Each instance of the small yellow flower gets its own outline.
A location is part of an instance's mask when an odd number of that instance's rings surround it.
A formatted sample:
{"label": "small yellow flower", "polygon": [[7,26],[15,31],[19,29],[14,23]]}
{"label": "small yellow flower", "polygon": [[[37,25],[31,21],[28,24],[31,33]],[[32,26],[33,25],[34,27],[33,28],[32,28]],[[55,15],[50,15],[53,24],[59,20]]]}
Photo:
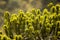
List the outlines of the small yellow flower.
{"label": "small yellow flower", "polygon": [[36,15],[41,14],[40,9],[37,9],[36,11]]}
{"label": "small yellow flower", "polygon": [[34,7],[31,11],[31,13],[36,14],[36,9]]}
{"label": "small yellow flower", "polygon": [[18,35],[19,39],[23,40],[21,39],[23,39],[22,35]]}
{"label": "small yellow flower", "polygon": [[40,16],[40,21],[42,21],[43,23],[44,17],[45,16]]}
{"label": "small yellow flower", "polygon": [[31,26],[28,28],[32,31],[34,31],[34,30],[33,26]]}
{"label": "small yellow flower", "polygon": [[10,19],[10,23],[12,21],[17,21],[17,15],[16,14],[12,14]]}
{"label": "small yellow flower", "polygon": [[60,4],[56,4],[55,6],[58,7],[56,6],[60,7]]}
{"label": "small yellow flower", "polygon": [[56,13],[57,9],[56,11],[56,6],[52,6],[50,10],[51,13]]}
{"label": "small yellow flower", "polygon": [[49,7],[50,7],[54,5],[52,2],[47,5]]}
{"label": "small yellow flower", "polygon": [[26,28],[25,27],[25,31],[28,31],[30,29]]}
{"label": "small yellow flower", "polygon": [[48,9],[45,8],[43,11],[43,14],[46,15],[47,14],[48,16],[49,12]]}
{"label": "small yellow flower", "polygon": [[7,19],[9,19],[9,15],[10,15],[8,11],[7,10],[4,14],[4,18]]}

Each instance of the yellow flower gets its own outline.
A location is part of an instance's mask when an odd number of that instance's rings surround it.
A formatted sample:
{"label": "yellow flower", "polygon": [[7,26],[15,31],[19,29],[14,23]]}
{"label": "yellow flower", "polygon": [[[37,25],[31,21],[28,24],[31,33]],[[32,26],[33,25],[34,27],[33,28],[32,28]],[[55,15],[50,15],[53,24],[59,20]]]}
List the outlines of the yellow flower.
{"label": "yellow flower", "polygon": [[47,23],[51,20],[48,19],[46,19],[46,23]]}
{"label": "yellow flower", "polygon": [[45,8],[43,11],[43,15],[48,15],[49,13],[48,9]]}
{"label": "yellow flower", "polygon": [[43,23],[44,17],[45,16],[40,16],[40,21],[42,21]]}
{"label": "yellow flower", "polygon": [[60,26],[60,21],[57,21],[56,24],[58,26]]}
{"label": "yellow flower", "polygon": [[51,13],[56,13],[57,9],[56,11],[56,6],[52,6],[50,10]]}
{"label": "yellow flower", "polygon": [[19,10],[18,13],[18,17],[23,17],[24,15],[24,14],[23,10]]}
{"label": "yellow flower", "polygon": [[25,27],[25,31],[28,31],[30,29],[26,28]]}
{"label": "yellow flower", "polygon": [[60,4],[56,4],[55,6],[58,7],[56,6],[60,7]]}
{"label": "yellow flower", "polygon": [[19,40],[19,37],[21,38],[20,40],[22,39],[21,37],[23,36],[18,35],[14,35],[14,40]]}
{"label": "yellow flower", "polygon": [[39,35],[40,31],[41,30],[35,30],[36,35],[38,33]]}
{"label": "yellow flower", "polygon": [[52,2],[47,5],[49,7],[50,7],[54,5]]}
{"label": "yellow flower", "polygon": [[4,13],[4,17],[5,19],[9,19],[9,12],[7,11]]}
{"label": "yellow flower", "polygon": [[10,20],[10,22],[15,21],[17,21],[17,15],[16,14],[12,14]]}
{"label": "yellow flower", "polygon": [[29,30],[34,31],[34,27],[32,25],[31,27],[30,25]]}
{"label": "yellow flower", "polygon": [[31,11],[31,13],[36,14],[36,9],[34,7]]}
{"label": "yellow flower", "polygon": [[19,10],[18,12],[19,14],[23,14],[25,12],[23,10]]}
{"label": "yellow flower", "polygon": [[7,40],[9,38],[5,35],[3,35],[2,38],[2,40]]}
{"label": "yellow flower", "polygon": [[18,35],[19,39],[23,40],[21,39],[23,39],[22,35]]}
{"label": "yellow flower", "polygon": [[3,29],[7,30],[9,27],[8,25],[3,25]]}
{"label": "yellow flower", "polygon": [[37,9],[36,11],[36,15],[41,14],[41,13],[40,9]]}

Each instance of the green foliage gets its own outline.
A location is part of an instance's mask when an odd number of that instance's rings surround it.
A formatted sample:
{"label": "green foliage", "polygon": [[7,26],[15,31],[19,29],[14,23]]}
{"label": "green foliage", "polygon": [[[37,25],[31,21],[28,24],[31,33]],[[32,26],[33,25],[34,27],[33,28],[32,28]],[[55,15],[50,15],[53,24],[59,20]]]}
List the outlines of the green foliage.
{"label": "green foliage", "polygon": [[[42,12],[39,9],[33,9],[31,11],[28,11],[26,13],[23,11],[21,10],[18,11],[18,14],[12,14],[11,16],[9,12],[6,11],[4,15],[4,25],[3,25],[3,29],[5,34],[4,35],[0,32],[0,38],[1,40],[42,40],[43,39],[43,40],[49,40],[51,38],[52,40],[57,40],[58,38],[60,38],[59,34],[60,35],[60,11],[59,10],[60,10],[60,5],[57,4],[57,5],[53,6],[50,8],[50,11],[48,11],[48,9],[45,8]],[[5,36],[5,35],[7,35]],[[50,36],[52,36],[50,37]],[[3,35],[3,36],[2,36]],[[51,37],[52,37],[52,38]]]}

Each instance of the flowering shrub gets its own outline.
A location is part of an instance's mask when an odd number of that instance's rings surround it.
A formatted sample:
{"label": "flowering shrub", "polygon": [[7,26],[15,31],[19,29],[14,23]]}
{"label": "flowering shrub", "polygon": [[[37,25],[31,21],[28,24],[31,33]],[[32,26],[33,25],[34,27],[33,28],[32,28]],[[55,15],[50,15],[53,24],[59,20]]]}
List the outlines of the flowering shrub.
{"label": "flowering shrub", "polygon": [[43,40],[41,39],[46,40],[50,40],[48,39],[52,40],[56,40],[60,38],[60,5],[56,4],[56,5],[51,7],[49,12],[48,9],[45,8],[43,11],[41,11],[38,9],[32,9],[31,11],[27,11],[26,13],[21,10],[18,11],[18,14],[14,14],[10,15],[10,14],[7,10],[4,14],[4,22],[3,29],[5,34],[3,35],[1,31],[0,34],[0,40]]}

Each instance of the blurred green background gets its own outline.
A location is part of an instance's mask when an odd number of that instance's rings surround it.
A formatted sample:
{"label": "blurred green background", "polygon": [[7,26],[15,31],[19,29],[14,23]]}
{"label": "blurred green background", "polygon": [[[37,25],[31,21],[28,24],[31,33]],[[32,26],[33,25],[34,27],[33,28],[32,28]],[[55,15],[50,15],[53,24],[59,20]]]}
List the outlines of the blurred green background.
{"label": "blurred green background", "polygon": [[42,10],[47,7],[47,4],[51,2],[53,2],[55,4],[60,2],[60,0],[0,0],[0,26],[2,26],[3,22],[3,15],[5,11],[8,11],[12,13],[17,13],[17,11],[21,9],[25,11],[27,11],[28,9],[28,11],[32,9],[32,8],[36,8],[37,9],[38,8]]}

